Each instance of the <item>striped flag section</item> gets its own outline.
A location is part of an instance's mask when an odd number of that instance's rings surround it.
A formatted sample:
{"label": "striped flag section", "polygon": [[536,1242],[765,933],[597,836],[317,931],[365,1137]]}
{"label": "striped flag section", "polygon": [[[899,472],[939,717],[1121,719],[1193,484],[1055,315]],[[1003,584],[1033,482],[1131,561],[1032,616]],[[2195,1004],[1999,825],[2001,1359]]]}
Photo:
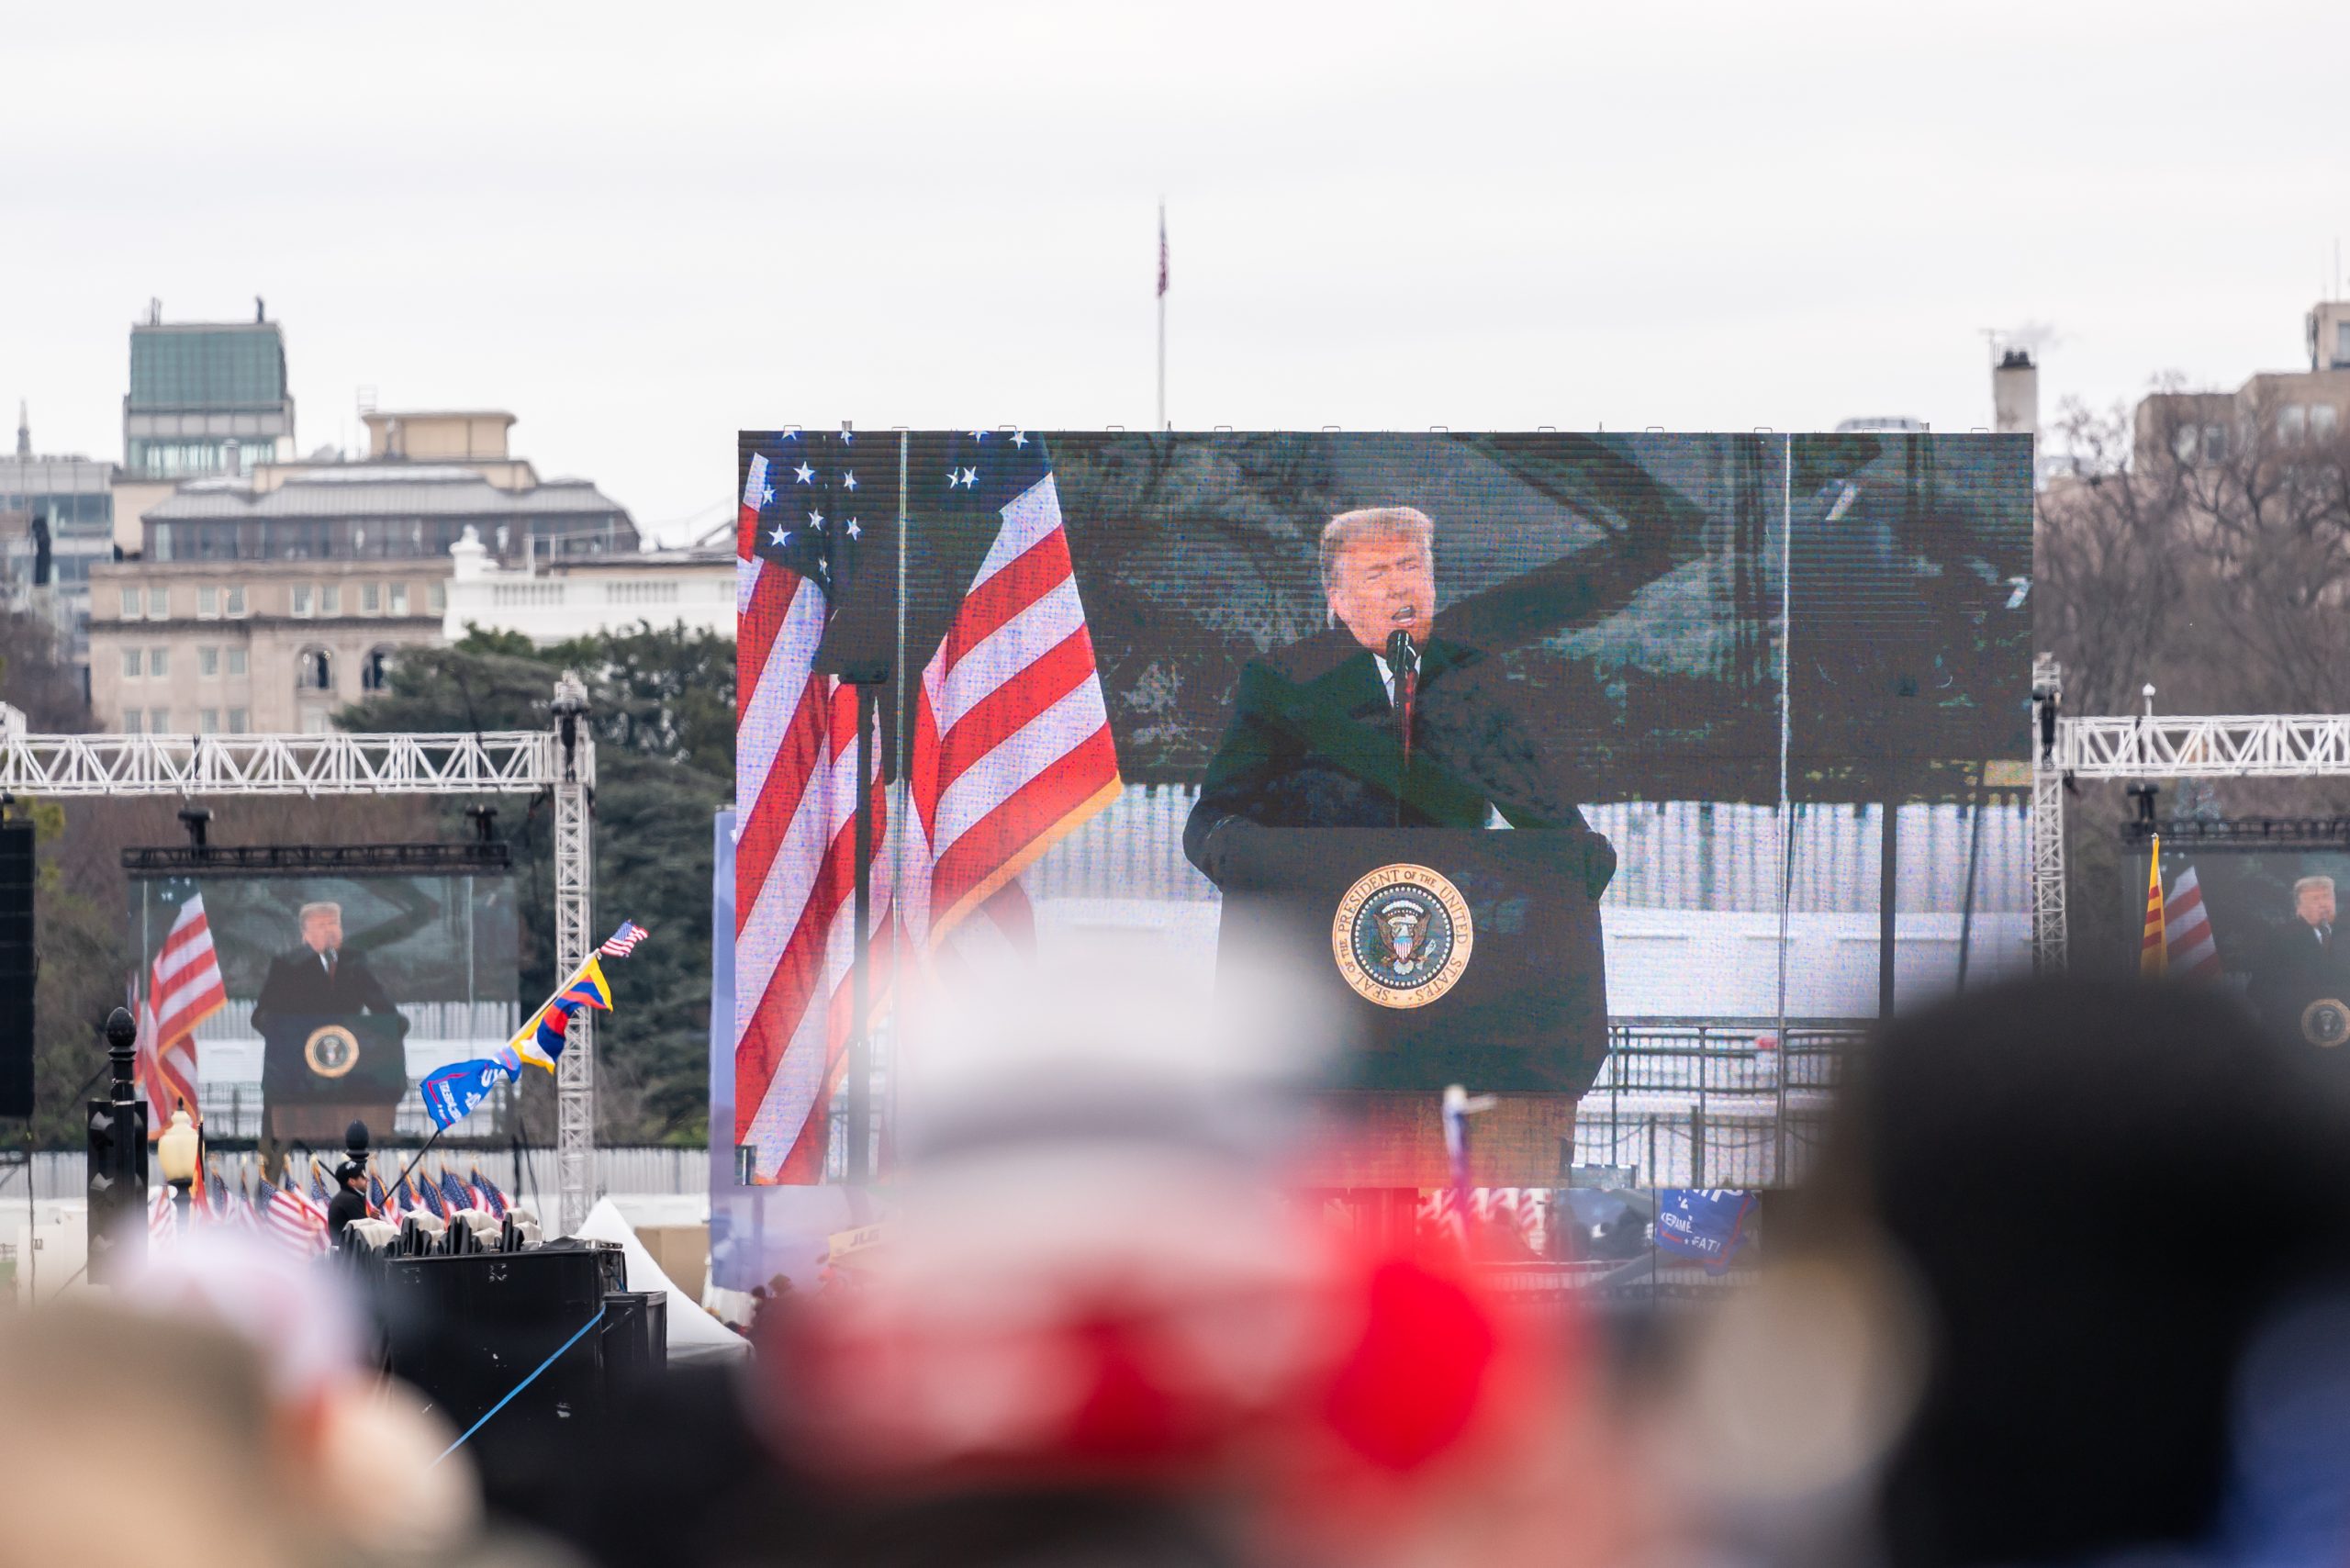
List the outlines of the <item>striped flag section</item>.
{"label": "striped flag section", "polygon": [[[826,1104],[847,1044],[853,946],[858,701],[856,689],[817,668],[816,656],[865,531],[854,516],[814,497],[815,478],[856,472],[845,460],[849,443],[826,439],[785,468],[758,453],[746,465],[738,546],[737,926],[735,1019],[736,1144],[753,1148],[753,1174],[760,1182],[812,1182],[821,1177],[829,1135]],[[889,897],[876,747],[872,932],[886,931]],[[778,499],[778,491],[796,487],[810,493]]]}
{"label": "striped flag section", "polygon": [[150,967],[146,996],[137,1012],[140,1030],[135,1070],[140,1087],[149,1102],[149,1138],[159,1138],[178,1105],[185,1103],[192,1120],[201,1122],[195,1025],[227,1004],[226,992],[200,892],[183,902]]}
{"label": "striped flag section", "polygon": [[909,766],[912,847],[898,908],[916,947],[930,947],[1055,844],[1116,798],[1121,783],[1104,700],[1053,477],[1039,457],[1037,476],[1002,508],[993,544],[964,593],[942,645],[924,670],[917,700]]}
{"label": "striped flag section", "polygon": [[2195,868],[2190,866],[2174,879],[2165,908],[2167,969],[2172,975],[2199,980],[2218,979],[2223,969]]}
{"label": "striped flag section", "polygon": [[649,931],[632,921],[624,921],[617,932],[600,945],[599,952],[603,957],[625,958],[631,955],[636,946],[649,935]]}
{"label": "striped flag section", "polygon": [[[819,1181],[830,1140],[829,1111],[851,1025],[850,975],[854,939],[856,690],[824,671],[866,655],[874,624],[895,625],[910,669],[919,663],[905,736],[904,812],[889,813],[877,786],[871,879],[875,1006],[886,996],[893,949],[925,956],[974,911],[1017,905],[1020,871],[1117,795],[1116,756],[1045,441],[1018,431],[908,433],[861,443],[850,431],[746,437],[738,545],[738,684],[735,1061],[736,1140],[758,1182]],[[912,543],[860,577],[866,522],[888,518]]]}
{"label": "striped flag section", "polygon": [[2165,895],[2160,875],[2159,836],[2150,842],[2149,870],[2142,935],[2141,975],[2149,978],[2163,978],[2168,973]]}
{"label": "striped flag section", "polygon": [[279,1245],[301,1256],[309,1256],[327,1249],[327,1217],[323,1208],[300,1193],[297,1177],[286,1171],[284,1186],[274,1185],[265,1175],[260,1178],[256,1191],[264,1233]]}

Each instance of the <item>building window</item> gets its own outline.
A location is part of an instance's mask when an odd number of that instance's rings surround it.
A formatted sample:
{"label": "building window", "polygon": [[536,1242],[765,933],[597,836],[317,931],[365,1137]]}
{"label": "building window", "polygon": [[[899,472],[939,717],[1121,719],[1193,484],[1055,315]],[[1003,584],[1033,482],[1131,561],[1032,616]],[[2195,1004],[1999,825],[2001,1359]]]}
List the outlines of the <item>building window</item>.
{"label": "building window", "polygon": [[305,649],[297,657],[297,687],[306,691],[333,691],[334,684],[331,654],[323,648]]}
{"label": "building window", "polygon": [[319,734],[330,733],[330,723],[329,712],[322,709],[312,709],[305,711],[302,718],[302,734]]}
{"label": "building window", "polygon": [[150,711],[150,732],[158,734],[170,733],[171,728],[169,709],[157,708]]}
{"label": "building window", "polygon": [[231,677],[244,677],[247,673],[247,650],[242,647],[232,646],[227,650],[226,666],[228,675]]}
{"label": "building window", "polygon": [[379,614],[381,610],[380,594],[380,585],[371,582],[361,586],[360,613],[371,615]]}
{"label": "building window", "polygon": [[147,592],[147,618],[151,621],[159,621],[168,619],[170,612],[170,588],[163,587],[151,587]]}
{"label": "building window", "polygon": [[120,591],[120,617],[125,620],[138,619],[141,613],[141,590],[135,587],[125,587]]}
{"label": "building window", "polygon": [[141,713],[138,709],[125,710],[121,732],[131,736],[141,733]]}
{"label": "building window", "polygon": [[169,668],[168,647],[153,647],[149,652],[149,676],[159,678],[167,676]]}
{"label": "building window", "polygon": [[402,617],[408,613],[408,585],[404,582],[388,585],[388,613]]}
{"label": "building window", "polygon": [[2337,321],[2336,326],[2336,342],[2334,354],[2335,367],[2350,366],[2350,321]]}
{"label": "building window", "polygon": [[386,688],[395,653],[393,647],[378,646],[366,655],[362,669],[362,689],[368,691],[379,691]]}
{"label": "building window", "polygon": [[321,616],[330,617],[341,615],[340,598],[340,584],[329,584],[320,586],[319,592],[319,612]]}
{"label": "building window", "polygon": [[218,619],[219,611],[218,600],[219,590],[214,587],[198,587],[197,591],[197,618],[204,620]]}
{"label": "building window", "polygon": [[198,674],[208,678],[218,675],[219,649],[213,645],[205,645],[198,648]]}
{"label": "building window", "polygon": [[290,614],[296,618],[310,618],[313,612],[313,590],[310,585],[296,585],[290,588]]}
{"label": "building window", "polygon": [[127,648],[122,651],[122,676],[124,679],[139,679],[143,674],[144,663],[141,650],[135,648]]}
{"label": "building window", "polygon": [[227,588],[226,613],[232,618],[241,618],[247,614],[245,588],[240,585]]}
{"label": "building window", "polygon": [[2330,442],[2336,434],[2338,416],[2336,409],[2330,404],[2311,405],[2309,409],[2309,427],[2311,439],[2314,442]]}
{"label": "building window", "polygon": [[248,727],[247,710],[241,707],[233,707],[228,710],[228,733],[232,734],[245,734]]}
{"label": "building window", "polygon": [[219,716],[218,710],[212,708],[203,708],[199,713],[199,733],[209,735],[219,734]]}
{"label": "building window", "polygon": [[2296,444],[2304,439],[2307,431],[2307,409],[2300,404],[2283,405],[2277,409],[2277,427],[2280,441],[2287,444]]}
{"label": "building window", "polygon": [[436,579],[428,586],[427,603],[428,610],[437,616],[446,612],[446,584]]}

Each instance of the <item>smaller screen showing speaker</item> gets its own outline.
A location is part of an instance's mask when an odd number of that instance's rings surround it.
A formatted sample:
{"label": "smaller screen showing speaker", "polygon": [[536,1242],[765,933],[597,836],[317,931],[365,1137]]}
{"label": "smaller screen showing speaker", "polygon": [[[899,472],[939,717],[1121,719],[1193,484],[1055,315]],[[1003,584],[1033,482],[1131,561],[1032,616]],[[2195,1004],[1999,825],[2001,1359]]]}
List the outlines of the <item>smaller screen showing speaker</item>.
{"label": "smaller screen showing speaker", "polygon": [[139,994],[160,1031],[178,1036],[187,1013],[205,1120],[215,1136],[336,1137],[356,1114],[381,1131],[397,1106],[402,1131],[422,1115],[414,1087],[420,1077],[445,1064],[494,1052],[519,1026],[518,920],[510,875],[489,874],[343,876],[180,876],[133,878],[130,928],[140,960]]}
{"label": "smaller screen showing speaker", "polygon": [[[2273,1031],[2289,1040],[2328,1051],[2350,1047],[2350,932],[2337,924],[2341,899],[2350,896],[2350,847],[2322,845],[2264,847],[2232,845],[2165,843],[2160,869],[2164,908],[2161,968],[2174,980],[2216,984],[2237,992]],[[2143,905],[2147,875],[2146,850],[2142,846],[2132,857],[2133,894]]]}

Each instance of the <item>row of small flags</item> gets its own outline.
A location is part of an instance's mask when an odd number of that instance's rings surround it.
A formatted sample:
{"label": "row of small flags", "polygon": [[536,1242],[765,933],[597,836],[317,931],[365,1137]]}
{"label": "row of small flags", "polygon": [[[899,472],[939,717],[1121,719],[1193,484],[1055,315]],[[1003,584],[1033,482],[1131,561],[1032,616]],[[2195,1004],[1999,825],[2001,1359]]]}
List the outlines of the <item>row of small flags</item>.
{"label": "row of small flags", "polygon": [[[307,1189],[290,1162],[275,1183],[264,1173],[240,1169],[235,1181],[224,1178],[216,1165],[207,1165],[204,1179],[191,1186],[189,1224],[195,1226],[221,1226],[259,1235],[306,1257],[328,1249],[327,1214],[332,1186],[319,1159],[311,1159]],[[397,1225],[408,1214],[427,1214],[445,1223],[457,1214],[475,1210],[502,1220],[511,1205],[506,1194],[476,1167],[462,1177],[443,1167],[431,1177],[402,1172],[390,1189],[371,1165],[367,1185],[368,1216]],[[151,1240],[167,1244],[180,1233],[168,1186],[157,1182],[149,1200],[149,1230]]]}
{"label": "row of small flags", "polygon": [[611,1011],[611,991],[600,966],[606,958],[626,958],[650,934],[632,921],[626,921],[523,1023],[516,1034],[493,1058],[476,1058],[440,1069],[420,1081],[420,1090],[437,1131],[444,1131],[469,1114],[500,1084],[519,1078],[525,1062],[553,1072],[567,1041],[571,1021],[585,1010]]}

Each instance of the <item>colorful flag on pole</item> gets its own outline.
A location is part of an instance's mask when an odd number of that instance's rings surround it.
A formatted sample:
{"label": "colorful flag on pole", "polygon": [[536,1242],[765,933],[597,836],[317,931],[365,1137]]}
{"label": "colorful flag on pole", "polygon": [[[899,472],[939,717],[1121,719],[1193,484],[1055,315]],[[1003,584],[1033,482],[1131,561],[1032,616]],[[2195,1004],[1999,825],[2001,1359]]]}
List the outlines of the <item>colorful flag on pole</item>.
{"label": "colorful flag on pole", "polygon": [[1715,1189],[1662,1189],[1656,1193],[1658,1208],[1652,1233],[1658,1249],[1702,1260],[1708,1274],[1724,1274],[1748,1240],[1747,1227],[1757,1201],[1751,1193]]}
{"label": "colorful flag on pole", "polygon": [[427,1113],[437,1128],[444,1131],[468,1114],[500,1084],[510,1081],[513,1074],[498,1061],[477,1058],[437,1070],[420,1081],[420,1089]]}
{"label": "colorful flag on pole", "polygon": [[443,1167],[438,1178],[438,1182],[449,1212],[453,1215],[473,1209],[477,1206],[474,1196],[468,1188]]}
{"label": "colorful flag on pole", "polygon": [[2171,973],[2191,980],[2217,980],[2223,971],[2195,867],[2189,866],[2174,879],[2165,905],[2166,963]]}
{"label": "colorful flag on pole", "polygon": [[182,904],[149,969],[146,997],[136,1008],[139,1029],[135,1074],[149,1104],[149,1138],[156,1140],[168,1126],[172,1113],[185,1103],[192,1121],[201,1122],[196,1042],[192,1031],[200,1021],[227,1005],[227,994],[200,893],[192,893]]}
{"label": "colorful flag on pole", "polygon": [[2168,974],[2165,903],[2160,872],[2160,850],[2158,834],[2150,840],[2149,868],[2142,938],[2141,974],[2148,978],[2162,978]]}

